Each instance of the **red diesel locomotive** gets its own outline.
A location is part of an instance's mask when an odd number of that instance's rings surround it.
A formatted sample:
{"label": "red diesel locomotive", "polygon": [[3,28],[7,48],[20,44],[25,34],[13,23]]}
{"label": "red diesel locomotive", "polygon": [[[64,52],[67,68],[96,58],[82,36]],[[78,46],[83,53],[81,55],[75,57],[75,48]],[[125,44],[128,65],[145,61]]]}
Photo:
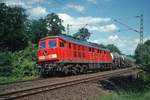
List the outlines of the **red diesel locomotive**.
{"label": "red diesel locomotive", "polygon": [[[60,36],[50,36],[40,39],[38,46],[38,49],[36,53],[38,57],[37,63],[39,70],[40,75],[43,76],[47,76],[59,72],[67,74],[72,74],[85,73],[90,70],[96,70],[103,68],[103,69],[114,68],[121,65],[121,62],[119,62],[119,65],[117,65],[118,63],[118,59],[117,61],[113,58],[117,58],[109,50],[100,48],[92,43],[86,42],[88,41],[83,41],[79,39],[76,39],[70,36],[62,35],[58,35]],[[124,59],[123,56],[119,58],[123,60]],[[125,62],[122,63],[123,65]]]}

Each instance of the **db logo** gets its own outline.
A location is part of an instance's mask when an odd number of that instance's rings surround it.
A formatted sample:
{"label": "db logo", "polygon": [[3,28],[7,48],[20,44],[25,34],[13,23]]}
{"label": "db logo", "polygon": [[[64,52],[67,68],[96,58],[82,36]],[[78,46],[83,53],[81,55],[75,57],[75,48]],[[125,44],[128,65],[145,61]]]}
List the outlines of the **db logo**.
{"label": "db logo", "polygon": [[44,49],[43,55],[47,55],[47,51],[45,50]]}

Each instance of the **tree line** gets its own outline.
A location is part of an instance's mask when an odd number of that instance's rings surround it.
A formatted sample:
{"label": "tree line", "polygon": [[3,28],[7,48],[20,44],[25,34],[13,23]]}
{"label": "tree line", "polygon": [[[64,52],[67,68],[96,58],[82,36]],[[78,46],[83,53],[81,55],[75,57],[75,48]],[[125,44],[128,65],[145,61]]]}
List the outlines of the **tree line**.
{"label": "tree line", "polygon": [[[58,15],[54,13],[48,14],[46,17],[38,19],[39,20],[33,20],[26,18],[28,17],[25,12],[25,9],[22,8],[17,6],[13,7],[9,7],[7,6],[3,3],[1,3],[0,6],[1,10],[0,8],[0,23],[2,27],[0,27],[1,28],[0,30],[1,34],[0,37],[2,38],[0,41],[0,42],[2,46],[0,48],[2,50],[14,51],[21,50],[28,46],[29,43],[32,43],[37,44],[37,43],[39,39],[47,36],[56,35],[62,34],[63,31],[65,31],[65,27],[62,24],[62,19],[60,19]],[[73,33],[73,37],[81,39],[87,41],[92,33],[86,28],[80,28],[74,35]],[[113,45],[108,45],[108,49],[115,48],[114,51],[116,48],[118,48]],[[116,52],[120,53],[119,48]],[[103,45],[102,47],[104,47]],[[105,47],[106,49],[106,46]]]}

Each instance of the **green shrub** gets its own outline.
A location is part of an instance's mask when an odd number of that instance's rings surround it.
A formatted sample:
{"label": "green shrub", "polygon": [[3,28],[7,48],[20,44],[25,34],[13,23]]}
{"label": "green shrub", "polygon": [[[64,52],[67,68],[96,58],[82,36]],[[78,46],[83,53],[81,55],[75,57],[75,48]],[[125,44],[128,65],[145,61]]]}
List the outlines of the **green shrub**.
{"label": "green shrub", "polygon": [[37,75],[37,71],[35,67],[36,63],[35,61],[36,59],[35,53],[36,49],[36,45],[30,44],[32,45],[30,45],[26,48],[23,50],[16,52],[0,52],[0,60],[1,58],[0,65],[0,76],[11,76],[15,77],[19,78],[17,77],[23,77],[21,78],[26,77],[35,76]]}
{"label": "green shrub", "polygon": [[22,50],[18,52],[13,53],[12,66],[14,67],[13,74],[18,77],[33,76],[37,75],[36,74],[36,70],[35,66],[36,62],[35,61],[36,57],[35,55],[36,47],[35,45],[31,45],[24,50]]}
{"label": "green shrub", "polygon": [[12,53],[10,52],[0,52],[0,76],[11,76],[12,74],[13,66],[12,65],[12,61],[11,63],[12,59]]}

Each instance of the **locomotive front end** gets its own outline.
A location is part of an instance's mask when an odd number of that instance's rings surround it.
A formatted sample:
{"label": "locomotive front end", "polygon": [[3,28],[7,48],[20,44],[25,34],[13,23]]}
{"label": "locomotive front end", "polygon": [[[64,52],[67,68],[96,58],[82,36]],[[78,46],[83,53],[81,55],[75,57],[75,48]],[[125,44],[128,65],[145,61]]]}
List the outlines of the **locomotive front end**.
{"label": "locomotive front end", "polygon": [[43,39],[39,41],[38,51],[36,53],[38,57],[37,63],[38,62],[43,62],[46,61],[44,62],[50,61],[57,60],[57,56],[58,58],[57,53],[57,43],[56,39]]}
{"label": "locomotive front end", "polygon": [[58,59],[57,44],[58,46],[57,38],[47,37],[48,38],[44,38],[39,41],[38,45],[38,49],[36,53],[37,57],[37,68],[38,66],[40,76],[45,77],[43,76],[48,76],[50,73],[55,67],[55,65],[54,67],[55,63]]}

